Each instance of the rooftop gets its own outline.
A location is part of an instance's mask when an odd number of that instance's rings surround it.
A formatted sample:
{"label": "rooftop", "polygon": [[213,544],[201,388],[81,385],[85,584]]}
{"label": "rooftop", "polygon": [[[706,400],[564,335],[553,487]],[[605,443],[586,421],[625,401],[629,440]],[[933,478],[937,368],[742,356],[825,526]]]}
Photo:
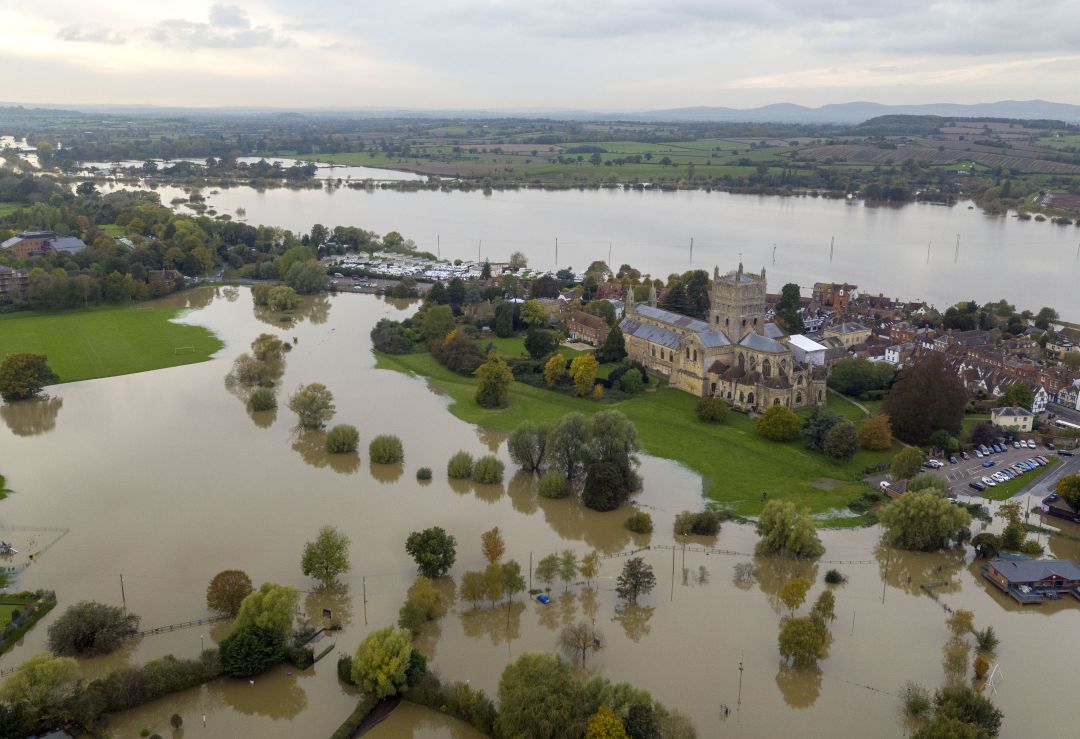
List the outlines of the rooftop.
{"label": "rooftop", "polygon": [[865,326],[859,323],[851,322],[846,322],[827,328],[826,331],[838,333],[854,333],[862,331],[868,331],[869,329]]}
{"label": "rooftop", "polygon": [[1032,413],[1024,408],[1011,406],[1007,407],[992,408],[990,413],[994,416],[1018,416],[1027,417],[1032,416]]}
{"label": "rooftop", "polygon": [[673,331],[643,323],[631,318],[626,318],[620,324],[620,329],[624,335],[633,336],[673,349],[678,348],[680,341],[680,336]]}
{"label": "rooftop", "polygon": [[697,333],[709,331],[709,325],[703,321],[659,308],[646,305],[638,305],[636,309],[637,313],[643,316]]}
{"label": "rooftop", "polygon": [[775,353],[780,353],[785,351],[785,347],[780,343],[772,339],[753,332],[750,332],[739,341],[740,345],[745,346],[760,351]]}
{"label": "rooftop", "polygon": [[1011,582],[1016,583],[1034,582],[1053,577],[1068,580],[1080,580],[1080,566],[1070,560],[1017,560],[995,559],[990,562],[991,566]]}
{"label": "rooftop", "polygon": [[788,341],[789,345],[794,346],[806,352],[815,351],[824,351],[828,348],[802,334],[794,334],[789,337]]}

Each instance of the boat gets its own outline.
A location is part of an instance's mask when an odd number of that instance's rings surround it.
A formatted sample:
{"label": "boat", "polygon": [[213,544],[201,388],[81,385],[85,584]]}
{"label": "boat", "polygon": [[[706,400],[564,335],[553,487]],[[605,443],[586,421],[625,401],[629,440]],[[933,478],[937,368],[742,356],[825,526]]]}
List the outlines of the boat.
{"label": "boat", "polygon": [[18,554],[18,550],[13,547],[9,544],[5,542],[0,542],[0,555],[11,555]]}

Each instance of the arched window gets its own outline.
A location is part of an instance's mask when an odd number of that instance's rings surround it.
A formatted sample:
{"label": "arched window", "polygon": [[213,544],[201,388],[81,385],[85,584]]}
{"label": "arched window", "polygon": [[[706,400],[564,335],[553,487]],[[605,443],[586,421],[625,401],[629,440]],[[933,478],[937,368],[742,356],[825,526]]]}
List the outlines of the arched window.
{"label": "arched window", "polygon": [[752,355],[750,359],[750,371],[757,371],[757,357]]}
{"label": "arched window", "polygon": [[771,376],[771,365],[768,359],[765,359],[762,364],[762,372],[763,376],[767,378]]}
{"label": "arched window", "polygon": [[697,362],[698,357],[697,356],[697,352],[695,348],[693,351],[693,361],[696,362]]}
{"label": "arched window", "polygon": [[803,376],[799,375],[796,382],[798,386],[802,387],[803,381]]}
{"label": "arched window", "polygon": [[774,405],[779,405],[780,403],[780,399],[778,398],[774,398]]}
{"label": "arched window", "polygon": [[690,359],[690,348],[687,346],[685,349],[685,357],[686,359]]}
{"label": "arched window", "polygon": [[732,392],[729,390],[727,393],[727,399],[730,400],[732,399]]}
{"label": "arched window", "polygon": [[711,390],[710,394],[711,396],[715,396],[717,388],[717,384],[715,383],[711,383]]}
{"label": "arched window", "polygon": [[744,393],[740,391],[739,396],[739,400],[740,402],[744,402],[745,401],[745,397]]}
{"label": "arched window", "polygon": [[803,400],[801,392],[796,395],[796,404],[800,404],[804,401]]}
{"label": "arched window", "polygon": [[748,394],[747,399],[747,403],[752,406],[754,403],[754,395],[752,392]]}
{"label": "arched window", "polygon": [[820,403],[822,400],[822,393],[820,390],[818,393],[818,402]]}
{"label": "arched window", "polygon": [[741,353],[738,356],[738,364],[739,370],[745,370],[745,355]]}
{"label": "arched window", "polygon": [[730,318],[726,318],[725,321],[725,327],[730,327]]}

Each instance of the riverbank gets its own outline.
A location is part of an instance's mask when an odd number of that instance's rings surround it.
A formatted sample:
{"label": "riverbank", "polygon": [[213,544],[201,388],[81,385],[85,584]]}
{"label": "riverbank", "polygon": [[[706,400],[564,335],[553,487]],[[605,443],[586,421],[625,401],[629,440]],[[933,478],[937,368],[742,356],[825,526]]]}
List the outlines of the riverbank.
{"label": "riverbank", "polygon": [[103,306],[54,313],[34,312],[19,312],[0,314],[0,358],[13,353],[28,352],[47,355],[50,366],[60,378],[61,383],[127,374],[206,361],[225,344],[206,328],[178,323],[174,320],[184,311],[184,307],[157,302],[133,305]]}
{"label": "riverbank", "polygon": [[757,515],[767,499],[789,499],[819,515],[822,525],[851,527],[871,522],[866,517],[849,514],[848,505],[872,490],[861,481],[863,468],[889,461],[893,450],[879,452],[859,451],[850,461],[838,463],[803,447],[801,440],[783,443],[769,441],[756,434],[751,417],[733,411],[722,425],[707,424],[696,417],[696,396],[668,387],[615,403],[595,402],[515,382],[510,388],[510,406],[500,409],[485,409],[474,403],[476,380],[456,374],[439,365],[427,352],[393,356],[376,352],[376,367],[420,376],[452,399],[447,409],[458,419],[507,434],[525,420],[551,424],[569,412],[591,414],[603,409],[618,409],[636,424],[643,452],[682,463],[702,475],[704,495],[738,515]]}

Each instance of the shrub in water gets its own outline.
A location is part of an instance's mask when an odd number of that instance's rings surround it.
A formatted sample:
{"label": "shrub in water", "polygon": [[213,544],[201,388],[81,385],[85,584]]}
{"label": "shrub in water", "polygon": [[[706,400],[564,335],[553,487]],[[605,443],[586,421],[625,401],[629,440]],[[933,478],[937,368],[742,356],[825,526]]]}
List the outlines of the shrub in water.
{"label": "shrub in water", "polygon": [[716,535],[720,529],[721,515],[718,511],[708,510],[696,513],[685,511],[677,516],[675,520],[674,531],[676,535],[705,535],[709,536]]}
{"label": "shrub in water", "polygon": [[259,387],[250,395],[250,404],[253,411],[265,411],[275,409],[277,405],[275,394],[270,388],[264,387]]}
{"label": "shrub in water", "polygon": [[459,451],[450,458],[447,467],[447,473],[449,478],[454,479],[468,479],[472,477],[474,463],[472,455],[464,451]]}
{"label": "shrub in water", "polygon": [[333,426],[327,434],[325,441],[325,448],[328,453],[353,453],[357,451],[359,440],[359,435],[358,431],[354,426],[345,424]]}
{"label": "shrub in water", "polygon": [[638,511],[629,517],[625,523],[625,527],[634,533],[643,534],[647,534],[653,532],[653,525],[651,515],[642,511]]}
{"label": "shrub in water", "polygon": [[372,440],[369,446],[369,455],[371,462],[381,464],[397,464],[403,462],[404,458],[403,446],[401,441],[398,437],[391,435],[379,435]]}
{"label": "shrub in water", "polygon": [[483,484],[493,484],[502,483],[504,471],[504,466],[503,462],[493,455],[487,455],[476,460],[473,470],[473,480],[478,483]]}
{"label": "shrub in water", "polygon": [[833,584],[839,584],[845,582],[846,578],[836,569],[829,569],[824,578],[826,583]]}
{"label": "shrub in water", "polygon": [[432,479],[432,470],[427,467],[422,467],[417,470],[416,475],[417,479],[423,481],[427,481]]}
{"label": "shrub in water", "polygon": [[569,482],[563,474],[556,470],[548,470],[540,477],[538,493],[542,497],[552,499],[566,498],[569,494]]}

